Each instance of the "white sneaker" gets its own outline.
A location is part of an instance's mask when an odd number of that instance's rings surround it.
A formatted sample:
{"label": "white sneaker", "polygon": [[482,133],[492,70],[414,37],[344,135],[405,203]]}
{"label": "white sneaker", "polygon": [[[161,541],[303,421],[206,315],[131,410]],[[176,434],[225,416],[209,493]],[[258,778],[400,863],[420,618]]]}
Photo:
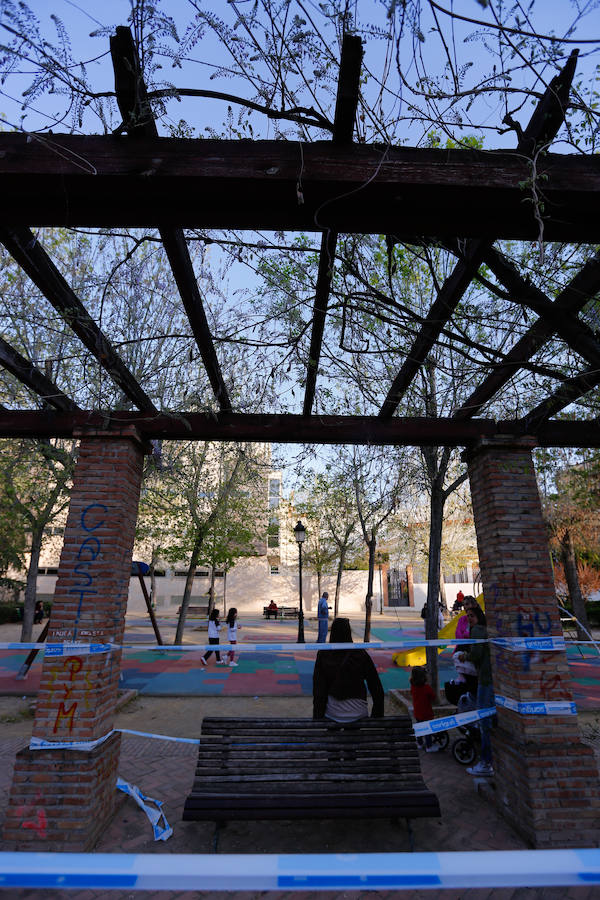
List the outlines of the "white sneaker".
{"label": "white sneaker", "polygon": [[216,665],[227,665],[227,664],[225,660],[224,660],[217,661]]}
{"label": "white sneaker", "polygon": [[237,667],[238,665],[238,663],[234,661],[232,661],[228,664],[230,668],[231,667]]}
{"label": "white sneaker", "polygon": [[427,747],[426,748],[426,752],[429,753],[437,752],[441,749],[440,748],[439,744],[432,744],[431,746]]}
{"label": "white sneaker", "polygon": [[473,776],[493,776],[494,772],[491,764],[485,763],[480,760],[477,764],[472,767],[466,769],[467,773]]}
{"label": "white sneaker", "polygon": [[207,665],[207,661],[203,658],[205,657],[201,657],[201,664],[206,667]]}

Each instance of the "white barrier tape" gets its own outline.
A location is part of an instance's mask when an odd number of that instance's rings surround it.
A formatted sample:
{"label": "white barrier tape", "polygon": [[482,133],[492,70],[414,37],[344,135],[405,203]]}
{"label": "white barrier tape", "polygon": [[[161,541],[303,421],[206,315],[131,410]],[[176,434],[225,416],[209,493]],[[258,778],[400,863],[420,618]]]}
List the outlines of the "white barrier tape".
{"label": "white barrier tape", "polygon": [[211,644],[160,645],[152,644],[126,644],[122,645],[123,650],[165,651],[194,652],[207,650],[223,652],[231,649],[237,652],[243,651],[260,652],[300,652],[305,651],[363,649],[370,651],[382,650],[413,649],[422,648],[426,646],[443,647],[460,645],[489,643],[487,639],[447,639],[429,640],[414,638],[416,639],[368,643],[320,643],[316,642],[298,643],[287,642],[283,643],[237,643],[232,645],[227,643]]}
{"label": "white barrier tape", "polygon": [[199,739],[184,738],[168,736],[163,734],[149,733],[126,729],[115,729],[116,732],[155,739],[166,741],[185,743],[196,745],[200,744]]}
{"label": "white barrier tape", "polygon": [[458,889],[514,887],[586,886],[600,884],[600,849],[571,849],[434,853],[296,854],[120,854],[32,853],[0,853],[0,888],[13,888],[113,890],[229,891],[308,890]]}
{"label": "white barrier tape", "polygon": [[[48,656],[88,655],[107,652],[120,649],[127,651],[182,652],[226,651],[230,649],[257,652],[291,652],[348,649],[348,643],[322,643],[314,642],[300,643],[286,642],[282,643],[204,644],[165,645],[137,643],[111,644],[82,644],[71,642],[46,644],[42,643],[0,643],[0,650],[44,650]],[[442,639],[428,640],[420,638],[352,644],[352,649],[383,650],[403,650],[460,645],[491,643],[518,652],[529,650],[566,650],[567,643],[562,637],[532,638],[504,638],[474,639],[453,637]],[[594,643],[588,641],[568,641],[569,645]]]}
{"label": "white barrier tape", "polygon": [[[138,787],[128,783],[118,776],[117,781],[117,789],[122,791],[133,798],[138,805],[146,814],[153,828],[154,840],[159,840],[166,841],[173,833],[172,827],[168,825],[162,806],[163,802],[145,796]],[[154,808],[148,804],[153,804],[158,808]]]}
{"label": "white barrier tape", "polygon": [[111,731],[99,738],[91,741],[49,741],[35,737],[31,737],[29,745],[29,750],[63,750],[68,749],[72,750],[91,751],[108,739],[114,731]]}
{"label": "white barrier tape", "polygon": [[88,655],[100,653],[106,653],[113,649],[119,648],[116,644],[96,644],[71,642],[55,643],[32,643],[0,642],[0,650],[14,650],[23,651],[38,650],[43,651],[50,657],[77,655]]}
{"label": "white barrier tape", "polygon": [[64,750],[68,749],[75,750],[91,751],[108,739],[113,733],[120,733],[166,741],[192,744],[199,745],[200,741],[197,739],[174,737],[162,734],[150,733],[126,729],[114,729],[98,739],[91,741],[49,741],[35,737],[30,738],[29,750]]}
{"label": "white barrier tape", "polygon": [[443,717],[423,722],[414,723],[413,729],[416,736],[420,736],[430,734],[434,734],[474,722],[495,715],[497,710],[493,707],[480,709],[470,711],[450,716]]}
{"label": "white barrier tape", "polygon": [[510,650],[519,652],[525,650],[564,650],[566,646],[565,641],[563,637],[548,637],[532,638],[523,637],[519,638],[494,638],[490,639],[491,643],[504,647]]}
{"label": "white barrier tape", "polygon": [[495,695],[495,699],[497,706],[501,706],[523,715],[577,715],[576,703],[568,701],[519,701],[499,695]]}

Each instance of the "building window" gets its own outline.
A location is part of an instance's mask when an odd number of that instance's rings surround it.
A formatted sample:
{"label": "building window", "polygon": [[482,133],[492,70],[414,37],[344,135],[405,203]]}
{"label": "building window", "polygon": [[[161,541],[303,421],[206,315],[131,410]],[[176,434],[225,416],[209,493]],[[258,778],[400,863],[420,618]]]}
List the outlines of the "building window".
{"label": "building window", "polygon": [[280,502],[281,480],[279,479],[269,479],[269,507],[274,508],[278,507]]}
{"label": "building window", "polygon": [[280,535],[279,520],[277,516],[272,516],[267,529],[267,547],[272,549],[280,547]]}
{"label": "building window", "polygon": [[270,575],[278,575],[280,574],[280,570],[278,565],[271,565],[270,568]]}

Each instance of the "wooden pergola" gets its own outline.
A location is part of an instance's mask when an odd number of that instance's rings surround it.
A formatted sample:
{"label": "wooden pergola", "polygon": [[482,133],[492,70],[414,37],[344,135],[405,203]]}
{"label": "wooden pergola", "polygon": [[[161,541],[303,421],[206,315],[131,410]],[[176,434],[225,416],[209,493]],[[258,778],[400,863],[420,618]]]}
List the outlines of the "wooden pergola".
{"label": "wooden pergola", "polygon": [[[134,408],[81,410],[48,376],[1,339],[0,363],[41,399],[39,410],[0,409],[0,437],[74,437],[81,440],[50,623],[51,639],[110,643],[109,665],[98,655],[44,664],[33,729],[40,747],[18,751],[4,837],[18,848],[89,849],[112,812],[121,736],[112,731],[132,553],[147,439],[346,443],[465,447],[491,638],[563,638],[531,451],[536,446],[600,447],[600,419],[565,421],[554,416],[600,385],[600,342],[579,314],[600,289],[600,253],[593,253],[552,301],[493,245],[500,238],[535,240],[540,236],[540,211],[531,204],[531,178],[544,178],[544,240],[593,243],[600,240],[598,157],[546,154],[563,121],[576,64],[576,51],[547,89],[512,152],[425,150],[352,144],[363,48],[358,37],[344,39],[331,141],[315,143],[172,140],[158,136],[130,31],[119,27],[111,42],[117,97],[123,123],[116,136],[89,136],[0,134],[0,241]],[[193,269],[183,227],[318,231],[322,234],[303,384],[301,414],[246,413],[234,408]],[[208,411],[159,409],[130,371],[31,230],[31,226],[148,226],[158,229],[213,395],[203,401]],[[494,752],[499,810],[537,847],[597,844],[600,802],[597,766],[578,733],[564,647],[534,654],[492,647],[492,665],[498,712]],[[411,339],[398,338],[400,365],[372,417],[317,415],[314,411],[338,236],[351,233],[386,233],[389,243],[439,244],[456,257],[454,266]],[[488,364],[471,395],[446,418],[403,417],[396,415],[410,387],[484,264],[512,300],[535,318],[507,352]],[[485,418],[478,415],[520,369],[530,367],[539,349],[557,337],[579,357],[580,368],[520,419]],[[21,813],[46,792],[52,797],[43,838],[28,831]],[[531,701],[542,701],[549,709],[545,717],[530,714]],[[85,743],[85,753],[63,749],[74,739]]]}
{"label": "wooden pergola", "polygon": [[[576,50],[541,99],[514,152],[398,148],[352,144],[362,53],[361,39],[349,36],[344,40],[331,141],[303,145],[281,141],[184,140],[158,137],[130,30],[119,27],[111,42],[117,97],[124,124],[116,136],[0,134],[0,241],[132,404],[134,411],[82,410],[14,347],[0,340],[0,363],[45,402],[44,410],[0,410],[0,436],[69,436],[87,426],[119,429],[124,419],[147,438],[465,446],[480,438],[528,435],[540,446],[600,447],[599,419],[564,422],[553,417],[600,384],[600,340],[577,315],[600,288],[600,254],[593,254],[554,301],[533,285],[493,244],[496,239],[536,240],[540,226],[524,186],[533,178],[531,160],[536,157],[536,176],[544,182],[544,240],[593,243],[600,240],[600,168],[597,157],[539,154],[552,141],[562,123],[577,60]],[[183,227],[321,231],[322,237],[301,415],[245,413],[233,410],[185,240]],[[31,230],[31,222],[39,226],[150,226],[158,228],[213,394],[214,414],[158,409],[127,368]],[[401,242],[439,242],[456,256],[455,268],[441,287],[376,416],[365,417],[312,415],[337,241],[342,233],[384,233]],[[483,373],[480,384],[457,411],[445,418],[404,418],[394,415],[414,379],[482,264],[488,267],[513,301],[538,317],[502,360]],[[583,367],[519,420],[477,418],[481,410],[545,343],[559,336],[581,359]],[[302,203],[298,203],[298,178],[301,169]]]}

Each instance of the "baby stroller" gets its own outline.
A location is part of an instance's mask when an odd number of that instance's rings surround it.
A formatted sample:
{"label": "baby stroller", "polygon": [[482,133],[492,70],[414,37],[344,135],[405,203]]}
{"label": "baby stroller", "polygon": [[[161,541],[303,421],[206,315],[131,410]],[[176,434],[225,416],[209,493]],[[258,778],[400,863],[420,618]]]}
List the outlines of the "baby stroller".
{"label": "baby stroller", "polygon": [[[477,723],[456,726],[460,734],[452,743],[451,752],[456,761],[465,766],[473,764],[479,755],[480,731]],[[467,676],[467,681],[463,682],[447,681],[444,686],[444,691],[447,701],[457,707],[457,713],[467,712],[476,708],[477,678]]]}

